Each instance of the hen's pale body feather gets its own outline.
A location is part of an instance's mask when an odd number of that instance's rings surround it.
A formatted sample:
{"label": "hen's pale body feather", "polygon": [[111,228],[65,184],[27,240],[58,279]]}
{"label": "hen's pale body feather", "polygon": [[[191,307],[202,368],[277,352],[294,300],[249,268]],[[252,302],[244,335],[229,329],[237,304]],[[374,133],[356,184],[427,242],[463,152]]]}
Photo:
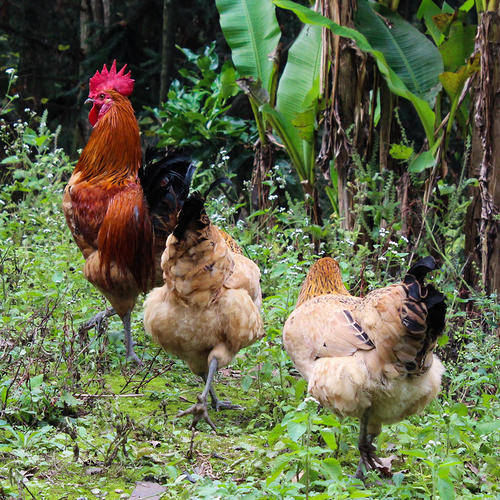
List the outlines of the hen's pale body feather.
{"label": "hen's pale body feather", "polygon": [[254,263],[242,255],[232,252],[218,229],[209,223],[200,231],[187,231],[183,240],[178,240],[174,234],[169,236],[162,261],[165,283],[163,287],[154,289],[147,297],[144,307],[144,326],[154,340],[166,350],[185,360],[193,372],[200,375],[206,374],[208,365],[213,357],[217,358],[219,368],[229,364],[238,351],[254,342],[263,335],[261,318],[259,308],[261,302],[260,271]]}
{"label": "hen's pale body feather", "polygon": [[[435,343],[427,340],[425,327],[420,323],[427,313],[426,306],[408,299],[408,287],[402,283],[373,291],[364,298],[340,294],[325,294],[310,298],[297,307],[292,313],[285,324],[283,332],[284,345],[300,373],[308,382],[308,392],[323,405],[341,415],[361,417],[369,407],[370,413],[368,428],[370,433],[377,434],[382,424],[396,422],[423,409],[438,393],[444,368],[438,358],[431,353]],[[415,323],[411,331],[401,322],[408,314]]]}

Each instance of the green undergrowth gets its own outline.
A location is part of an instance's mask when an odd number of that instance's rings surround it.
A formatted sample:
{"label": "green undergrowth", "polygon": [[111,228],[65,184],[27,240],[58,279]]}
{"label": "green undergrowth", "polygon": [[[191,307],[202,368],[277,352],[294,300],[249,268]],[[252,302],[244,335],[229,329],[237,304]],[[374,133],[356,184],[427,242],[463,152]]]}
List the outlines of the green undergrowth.
{"label": "green undergrowth", "polygon": [[[80,336],[77,326],[107,305],[100,294],[85,281],[82,272],[83,260],[67,229],[61,209],[62,188],[72,166],[50,138],[36,141],[45,131],[32,129],[29,155],[10,137],[9,161],[0,186],[0,296],[0,498],[127,498],[138,481],[151,480],[166,487],[165,498],[182,499],[240,498],[244,499],[345,498],[498,498],[498,341],[492,333],[499,321],[496,299],[474,291],[469,298],[460,298],[459,248],[446,247],[446,265],[433,276],[437,285],[446,295],[449,308],[446,329],[438,351],[447,369],[439,397],[421,414],[383,429],[376,443],[382,457],[395,456],[391,482],[370,473],[365,484],[353,478],[359,456],[356,445],[358,428],[354,420],[337,418],[306,395],[306,387],[282,347],[281,328],[294,306],[302,280],[315,258],[311,235],[322,237],[320,253],[336,256],[349,290],[356,295],[397,280],[407,268],[408,242],[380,226],[376,230],[377,245],[369,247],[354,243],[358,235],[342,230],[338,219],[329,219],[324,227],[311,227],[302,204],[285,195],[268,210],[251,215],[219,196],[210,200],[208,210],[213,221],[230,232],[262,270],[263,310],[266,338],[243,351],[217,377],[216,389],[220,397],[241,405],[245,409],[210,413],[218,428],[217,435],[202,421],[191,444],[190,417],[176,417],[195,401],[203,383],[180,361],[160,351],[142,329],[142,299],[135,309],[132,328],[143,368],[125,364],[121,323],[111,318],[103,330]],[[290,171],[278,166],[270,175],[272,197]],[[425,238],[417,253],[424,255],[429,249]],[[209,181],[201,174],[194,184],[200,186]],[[20,126],[21,145],[27,137]]]}

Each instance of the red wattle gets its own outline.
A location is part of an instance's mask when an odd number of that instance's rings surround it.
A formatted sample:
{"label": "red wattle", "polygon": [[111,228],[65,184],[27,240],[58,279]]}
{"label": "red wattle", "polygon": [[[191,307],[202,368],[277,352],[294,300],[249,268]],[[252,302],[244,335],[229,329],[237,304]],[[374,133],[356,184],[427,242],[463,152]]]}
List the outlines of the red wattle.
{"label": "red wattle", "polygon": [[88,118],[92,126],[95,126],[96,122],[97,123],[99,115],[99,111],[97,106],[95,103],[89,113]]}

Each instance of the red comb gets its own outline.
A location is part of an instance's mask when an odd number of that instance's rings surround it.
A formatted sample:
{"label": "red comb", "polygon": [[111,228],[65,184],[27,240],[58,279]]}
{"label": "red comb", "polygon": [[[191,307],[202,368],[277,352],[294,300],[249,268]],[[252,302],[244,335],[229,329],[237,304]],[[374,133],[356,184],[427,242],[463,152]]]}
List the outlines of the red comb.
{"label": "red comb", "polygon": [[128,96],[132,93],[134,85],[134,79],[130,79],[131,72],[125,73],[126,63],[119,72],[116,71],[116,60],[115,58],[109,71],[108,71],[105,63],[101,72],[97,71],[89,81],[89,97],[98,92],[111,89],[116,91],[125,96]]}

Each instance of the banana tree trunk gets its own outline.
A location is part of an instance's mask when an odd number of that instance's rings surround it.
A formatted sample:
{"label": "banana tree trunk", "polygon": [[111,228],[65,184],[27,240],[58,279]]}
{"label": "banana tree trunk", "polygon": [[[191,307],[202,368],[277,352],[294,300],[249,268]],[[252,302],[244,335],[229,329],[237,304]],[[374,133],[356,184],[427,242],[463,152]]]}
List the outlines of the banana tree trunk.
{"label": "banana tree trunk", "polygon": [[499,94],[500,82],[500,19],[498,3],[496,9],[482,13],[476,38],[476,50],[481,56],[481,66],[474,92],[473,136],[470,173],[480,181],[473,193],[473,200],[469,208],[465,227],[466,235],[466,250],[469,260],[465,275],[467,281],[473,285],[481,284],[487,293],[500,292],[500,241],[499,237],[500,177],[500,98]]}
{"label": "banana tree trunk", "polygon": [[266,181],[269,173],[274,166],[274,151],[272,145],[268,143],[263,144],[259,141],[255,146],[255,150],[252,177],[251,181],[252,189],[252,208],[256,210],[263,210],[269,208],[271,204],[269,200],[270,188]]}
{"label": "banana tree trunk", "polygon": [[[331,107],[327,112],[325,123],[327,128],[320,157],[325,168],[329,164],[326,160],[333,157],[338,173],[338,198],[339,214],[343,220],[343,224],[346,229],[351,229],[355,222],[352,214],[353,204],[353,192],[349,183],[353,176],[354,163],[352,161],[352,151],[363,151],[366,140],[364,132],[369,128],[365,126],[369,117],[365,107],[368,100],[363,99],[366,73],[366,56],[357,51],[352,41],[333,35],[329,38],[329,55],[332,67],[331,80],[328,85],[329,89],[325,89],[325,94],[330,96]],[[349,27],[354,27],[353,20],[357,5],[356,0],[323,0],[323,14],[338,24]]]}

